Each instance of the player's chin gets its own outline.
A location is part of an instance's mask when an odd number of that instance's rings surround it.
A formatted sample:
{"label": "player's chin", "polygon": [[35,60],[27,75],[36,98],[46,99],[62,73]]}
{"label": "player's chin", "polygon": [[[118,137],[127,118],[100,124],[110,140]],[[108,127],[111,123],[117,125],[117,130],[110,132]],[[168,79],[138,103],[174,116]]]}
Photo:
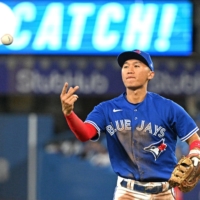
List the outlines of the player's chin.
{"label": "player's chin", "polygon": [[127,79],[124,81],[124,85],[127,87],[135,86],[139,84],[133,79]]}
{"label": "player's chin", "polygon": [[136,90],[141,88],[141,85],[134,85],[132,84],[128,85],[127,83],[126,87],[127,89],[132,90]]}

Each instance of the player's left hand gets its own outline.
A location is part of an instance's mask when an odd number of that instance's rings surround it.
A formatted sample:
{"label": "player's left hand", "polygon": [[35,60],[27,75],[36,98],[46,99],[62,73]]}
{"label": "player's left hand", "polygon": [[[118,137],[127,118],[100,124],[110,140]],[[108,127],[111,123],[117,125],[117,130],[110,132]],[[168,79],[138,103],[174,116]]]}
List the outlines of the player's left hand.
{"label": "player's left hand", "polygon": [[169,180],[169,182],[170,186],[175,187],[177,186],[182,192],[188,192],[192,190],[197,184],[200,179],[200,155],[198,154],[190,154],[186,157],[184,156],[178,163],[173,172],[172,173],[171,177]]}

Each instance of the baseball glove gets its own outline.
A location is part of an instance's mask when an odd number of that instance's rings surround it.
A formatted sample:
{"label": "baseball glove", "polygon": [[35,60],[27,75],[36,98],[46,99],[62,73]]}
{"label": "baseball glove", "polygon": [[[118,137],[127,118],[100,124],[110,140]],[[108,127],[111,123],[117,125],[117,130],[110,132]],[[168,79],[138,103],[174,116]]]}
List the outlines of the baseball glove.
{"label": "baseball glove", "polygon": [[197,184],[200,179],[200,155],[195,154],[191,154],[187,156],[188,157],[183,156],[178,163],[173,171],[170,180],[169,178],[169,183],[171,187],[178,187],[180,191],[185,192],[183,193],[191,191]]}

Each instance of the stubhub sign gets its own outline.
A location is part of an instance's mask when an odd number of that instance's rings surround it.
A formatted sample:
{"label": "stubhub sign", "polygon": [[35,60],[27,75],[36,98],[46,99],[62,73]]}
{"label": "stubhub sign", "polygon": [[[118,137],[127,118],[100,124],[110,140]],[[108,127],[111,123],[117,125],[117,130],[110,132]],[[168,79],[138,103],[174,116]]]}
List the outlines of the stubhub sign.
{"label": "stubhub sign", "polygon": [[[19,54],[38,54],[93,55],[116,55],[125,50],[139,49],[147,51],[153,55],[189,55],[192,50],[192,4],[187,1],[154,1],[145,1],[145,3],[137,3],[133,1],[116,1],[118,2],[100,1],[95,2],[87,1],[23,1],[19,2],[13,1],[5,0],[0,3],[0,28],[1,26],[0,36],[9,29],[13,31],[14,39],[13,45],[7,46],[0,45],[0,54],[6,54],[10,53]],[[12,19],[9,22],[4,19]]]}

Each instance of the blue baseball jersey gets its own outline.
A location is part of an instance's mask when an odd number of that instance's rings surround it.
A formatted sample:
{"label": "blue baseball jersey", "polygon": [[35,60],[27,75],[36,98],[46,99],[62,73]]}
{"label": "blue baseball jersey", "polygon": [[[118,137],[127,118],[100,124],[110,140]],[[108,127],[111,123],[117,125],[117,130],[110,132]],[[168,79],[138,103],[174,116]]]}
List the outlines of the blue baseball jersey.
{"label": "blue baseball jersey", "polygon": [[85,122],[92,124],[97,129],[99,138],[101,132],[106,133],[107,142],[107,146],[112,167],[115,173],[119,176],[145,182],[154,181],[166,181],[169,179],[174,168],[177,163],[175,152],[177,140],[178,136],[182,142],[186,140],[199,130],[199,129],[194,121],[183,108],[176,103],[157,94],[150,92],[148,92],[145,98],[141,103],[133,104],[127,101],[125,93],[113,99],[101,103],[95,107],[91,113],[86,118]]}

